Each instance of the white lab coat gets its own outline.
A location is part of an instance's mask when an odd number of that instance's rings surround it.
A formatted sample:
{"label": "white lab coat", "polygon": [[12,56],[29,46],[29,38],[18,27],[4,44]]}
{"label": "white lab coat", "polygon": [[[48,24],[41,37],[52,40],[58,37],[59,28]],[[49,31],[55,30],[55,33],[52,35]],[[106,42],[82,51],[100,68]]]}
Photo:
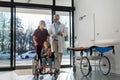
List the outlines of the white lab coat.
{"label": "white lab coat", "polygon": [[[58,30],[58,31],[62,32],[62,35],[64,36],[58,36],[58,51],[59,53],[63,53],[64,52],[64,48],[65,36],[67,36],[67,33],[65,25],[61,24],[60,25],[60,26]],[[55,35],[55,31],[54,22],[50,27],[48,31],[50,35],[50,36]],[[52,41],[54,40],[52,39],[51,37]]]}

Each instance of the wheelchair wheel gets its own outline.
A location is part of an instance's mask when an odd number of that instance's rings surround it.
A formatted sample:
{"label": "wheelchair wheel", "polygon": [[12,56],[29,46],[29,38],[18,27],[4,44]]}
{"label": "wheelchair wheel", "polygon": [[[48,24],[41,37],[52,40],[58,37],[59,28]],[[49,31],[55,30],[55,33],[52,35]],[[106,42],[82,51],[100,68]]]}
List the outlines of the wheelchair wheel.
{"label": "wheelchair wheel", "polygon": [[74,63],[73,67],[73,71],[76,72],[76,67]]}
{"label": "wheelchair wheel", "polygon": [[39,61],[38,61],[34,58],[32,62],[33,66],[32,67],[32,74],[34,75],[33,80],[38,80],[39,76]]}
{"label": "wheelchair wheel", "polygon": [[34,80],[39,80],[39,73],[36,73],[34,76]]}
{"label": "wheelchair wheel", "polygon": [[102,56],[100,60],[99,65],[101,71],[104,75],[108,75],[110,73],[111,65],[109,60],[108,57],[104,56]]}
{"label": "wheelchair wheel", "polygon": [[83,75],[84,76],[88,76],[88,75],[91,71],[91,67],[89,59],[87,57],[83,57],[81,58],[80,67],[81,71]]}

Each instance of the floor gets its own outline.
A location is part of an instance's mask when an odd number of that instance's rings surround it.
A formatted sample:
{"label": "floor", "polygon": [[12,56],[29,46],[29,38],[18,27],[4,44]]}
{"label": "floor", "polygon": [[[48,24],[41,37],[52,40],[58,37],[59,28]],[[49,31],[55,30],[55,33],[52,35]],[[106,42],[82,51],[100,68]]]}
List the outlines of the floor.
{"label": "floor", "polygon": [[[21,69],[13,71],[8,71],[0,72],[0,80],[33,80],[34,75],[33,77],[32,73],[32,69]],[[72,69],[70,68],[62,68],[60,71],[60,75],[59,75],[57,80],[70,80],[68,78],[70,75],[72,71]],[[26,65],[29,66],[27,65],[31,66],[32,62],[32,60],[28,60],[22,59],[24,60],[19,60],[15,63],[17,63],[17,67],[18,66],[24,65],[22,66]],[[7,60],[0,60],[0,67],[9,66],[8,64],[11,64],[9,62],[11,61]],[[70,60],[68,59],[63,59],[62,64],[62,65],[67,64],[71,63],[70,62]],[[46,80],[50,80],[51,75],[50,77],[50,75],[46,75],[44,76],[50,78],[48,79],[43,79]]]}
{"label": "floor", "polygon": [[[80,70],[78,68],[77,70],[74,74],[73,71],[73,69],[71,68],[64,68],[66,69],[61,69],[60,74],[61,75],[59,75],[57,80],[120,80],[120,75],[112,74],[112,73],[106,76],[104,75],[99,71],[92,71],[87,77],[83,77],[83,75],[82,75]],[[31,69],[26,69],[24,70],[19,70],[11,71],[7,72],[9,71],[5,72],[0,72],[0,80],[33,80],[33,77]],[[44,79],[42,80],[51,80],[50,77],[50,75],[48,75],[44,76],[48,78]],[[39,80],[41,80],[40,78]]]}
{"label": "floor", "polygon": [[[0,80],[33,80],[32,70],[30,69],[25,69],[23,70],[19,70],[11,71],[7,72],[9,71],[4,72],[0,72]],[[67,80],[68,76],[70,76],[70,72],[72,71],[72,68],[66,68],[64,69],[60,69],[60,75],[59,75],[57,80]],[[53,79],[52,79],[50,75],[46,75],[45,74],[44,79],[42,79],[43,80],[55,80]],[[40,77],[41,77],[41,76],[40,75]],[[41,79],[39,79],[40,80]]]}
{"label": "floor", "polygon": [[[75,71],[77,72],[73,72],[73,68],[61,68],[60,73],[60,75],[59,75],[57,80],[120,80],[120,75],[112,74],[112,73],[106,76],[102,74],[99,70],[96,70],[96,68],[91,68],[93,69],[91,73],[86,77],[82,77],[84,76],[82,75],[79,67],[80,67],[80,65],[76,65],[77,70]],[[12,71],[7,72],[9,71],[4,72],[0,72],[0,80],[33,80],[32,69],[24,69],[20,70],[22,69],[18,70]],[[48,75],[46,75],[44,76],[48,78],[44,79],[42,80],[51,80],[50,77],[52,76]],[[78,63],[76,60],[76,64],[79,64],[79,60]],[[92,62],[95,63],[97,62]],[[21,64],[20,62],[19,64]]]}
{"label": "floor", "polygon": [[93,69],[87,77],[85,77],[83,76],[79,67],[80,66],[76,66],[77,69],[75,70],[77,71],[72,74],[74,76],[74,80],[120,80],[120,74],[116,74],[110,73],[106,76],[102,74],[102,73],[98,68],[94,67],[91,68]]}
{"label": "floor", "polygon": [[[76,76],[75,77],[75,80],[120,80],[120,75],[112,74],[110,74],[106,76],[101,73],[102,72],[96,71],[97,72],[93,71],[86,77],[83,77],[81,73],[78,71],[72,75]],[[77,73],[77,74],[76,75],[76,73]]]}

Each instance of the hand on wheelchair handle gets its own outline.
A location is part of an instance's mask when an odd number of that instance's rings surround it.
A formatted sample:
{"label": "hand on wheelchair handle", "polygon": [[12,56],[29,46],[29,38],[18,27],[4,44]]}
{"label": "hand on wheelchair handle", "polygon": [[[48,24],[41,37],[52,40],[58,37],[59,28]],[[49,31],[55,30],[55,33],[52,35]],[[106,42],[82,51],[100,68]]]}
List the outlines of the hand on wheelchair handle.
{"label": "hand on wheelchair handle", "polygon": [[57,59],[57,55],[55,53],[54,55],[55,59]]}

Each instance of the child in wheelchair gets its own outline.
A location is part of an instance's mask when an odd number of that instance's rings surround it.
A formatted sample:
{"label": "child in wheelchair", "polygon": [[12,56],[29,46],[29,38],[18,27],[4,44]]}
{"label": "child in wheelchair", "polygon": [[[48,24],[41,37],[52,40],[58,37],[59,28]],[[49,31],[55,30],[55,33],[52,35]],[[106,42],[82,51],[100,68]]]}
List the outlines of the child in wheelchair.
{"label": "child in wheelchair", "polygon": [[42,65],[43,69],[43,73],[47,72],[46,71],[46,68],[48,62],[48,66],[50,70],[50,73],[52,73],[52,62],[54,58],[54,54],[55,53],[51,52],[51,46],[49,42],[48,41],[44,41],[43,47],[44,46],[41,52]]}

